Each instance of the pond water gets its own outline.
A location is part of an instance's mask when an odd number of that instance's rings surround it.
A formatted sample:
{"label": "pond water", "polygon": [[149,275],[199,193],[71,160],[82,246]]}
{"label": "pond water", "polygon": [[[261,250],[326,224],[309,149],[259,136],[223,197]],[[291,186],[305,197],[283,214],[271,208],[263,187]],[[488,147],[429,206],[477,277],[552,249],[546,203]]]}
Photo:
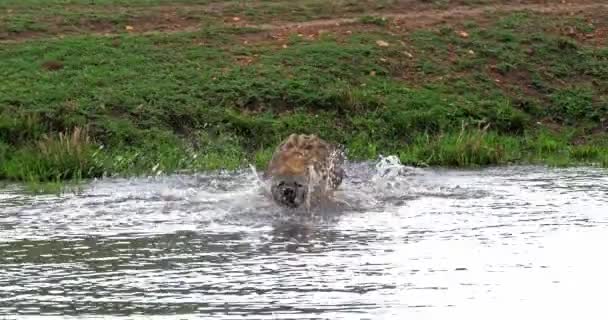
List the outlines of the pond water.
{"label": "pond water", "polygon": [[562,169],[531,166],[504,167],[475,170],[416,169],[400,165],[393,156],[374,163],[351,163],[335,204],[315,208],[309,212],[291,212],[277,207],[264,195],[265,187],[253,171],[191,175],[177,175],[127,179],[102,179],[89,183],[80,192],[57,195],[30,195],[13,185],[0,190],[0,318],[72,318],[187,319],[194,318],[227,319],[488,319],[576,317],[604,319],[604,291],[608,286],[608,255],[604,252],[608,237],[608,170],[590,167]]}

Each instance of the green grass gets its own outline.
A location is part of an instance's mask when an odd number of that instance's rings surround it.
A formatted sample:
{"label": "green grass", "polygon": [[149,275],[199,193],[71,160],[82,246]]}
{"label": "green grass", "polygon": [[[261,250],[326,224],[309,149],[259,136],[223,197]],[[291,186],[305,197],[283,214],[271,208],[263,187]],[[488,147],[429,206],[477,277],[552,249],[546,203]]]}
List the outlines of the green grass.
{"label": "green grass", "polygon": [[562,166],[576,164],[599,165],[606,166],[605,160],[608,153],[608,145],[572,145],[564,137],[544,132],[540,132],[522,137],[518,136],[506,135],[474,129],[457,132],[450,132],[436,136],[422,135],[418,137],[400,153],[402,162],[413,165],[434,165],[464,167],[492,165],[503,165],[527,163],[532,164],[546,164],[554,166]]}
{"label": "green grass", "polygon": [[[559,36],[553,30],[577,17],[559,20],[521,12],[503,16],[488,27],[467,23],[468,38],[459,37],[457,27],[445,26],[437,30],[424,30],[404,35],[390,33],[374,19],[366,18],[363,22],[372,26],[368,31],[339,36],[329,34],[313,41],[292,37],[285,49],[281,43],[262,41],[244,45],[243,39],[255,34],[257,30],[213,25],[199,32],[151,35],[79,36],[5,44],[0,49],[0,129],[0,179],[53,182],[118,174],[147,174],[170,173],[180,169],[205,170],[242,167],[250,163],[263,168],[276,144],[291,132],[313,133],[347,146],[351,160],[373,159],[379,154],[398,154],[405,164],[465,166],[519,163],[548,163],[558,165],[584,163],[607,164],[608,145],[605,132],[608,95],[608,50]],[[70,140],[76,128],[86,128],[75,140]],[[378,46],[377,39],[391,43],[388,47]]]}

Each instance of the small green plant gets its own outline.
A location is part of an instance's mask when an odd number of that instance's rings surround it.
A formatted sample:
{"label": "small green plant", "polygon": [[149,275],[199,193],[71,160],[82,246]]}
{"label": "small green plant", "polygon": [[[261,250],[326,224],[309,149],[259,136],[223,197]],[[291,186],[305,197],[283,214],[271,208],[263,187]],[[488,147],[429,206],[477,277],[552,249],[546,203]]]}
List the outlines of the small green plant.
{"label": "small green plant", "polygon": [[569,124],[573,124],[578,120],[588,119],[593,120],[599,120],[600,115],[596,112],[597,110],[594,104],[593,98],[594,92],[588,88],[580,87],[573,87],[560,90],[555,93],[551,96],[552,100],[552,111],[555,117],[564,122]]}
{"label": "small green plant", "polygon": [[364,24],[369,24],[381,26],[385,26],[388,24],[388,20],[386,17],[378,16],[371,16],[367,15],[360,18],[359,19],[360,22]]}

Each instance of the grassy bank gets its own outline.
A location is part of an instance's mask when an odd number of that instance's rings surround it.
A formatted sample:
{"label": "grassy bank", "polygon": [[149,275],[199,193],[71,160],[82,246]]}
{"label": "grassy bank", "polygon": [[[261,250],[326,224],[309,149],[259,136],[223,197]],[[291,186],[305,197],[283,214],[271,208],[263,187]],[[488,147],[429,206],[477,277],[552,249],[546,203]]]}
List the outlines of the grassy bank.
{"label": "grassy bank", "polygon": [[465,166],[516,163],[545,163],[561,165],[596,162],[608,167],[608,48],[601,35],[608,22],[595,18],[607,16],[603,8],[572,14],[537,14],[529,11],[482,13],[463,20],[448,21],[417,28],[398,18],[380,18],[367,14],[351,23],[338,26],[321,24],[291,32],[281,29],[263,30],[254,26],[236,26],[209,20],[201,30],[153,34],[117,33],[104,36],[84,34],[6,42],[0,46],[0,180],[53,181],[117,174],[145,174],[188,169],[199,170],[240,167],[252,162],[263,168],[277,142],[292,132],[316,133],[329,140],[347,145],[350,159],[369,159],[381,154],[398,154],[405,164]]}

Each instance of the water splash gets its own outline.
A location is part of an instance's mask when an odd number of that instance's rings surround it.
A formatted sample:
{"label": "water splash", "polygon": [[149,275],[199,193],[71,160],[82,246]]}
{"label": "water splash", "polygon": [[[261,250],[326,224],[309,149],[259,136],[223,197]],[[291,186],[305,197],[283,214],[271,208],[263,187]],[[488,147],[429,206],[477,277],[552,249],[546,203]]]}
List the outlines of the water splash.
{"label": "water splash", "polygon": [[372,185],[373,193],[381,197],[382,200],[386,200],[390,198],[402,198],[410,194],[410,179],[413,175],[414,168],[405,166],[401,162],[398,156],[390,155],[385,157],[381,155],[378,160],[374,165],[375,171],[370,180]]}
{"label": "water splash", "polygon": [[375,165],[376,173],[381,176],[394,176],[399,174],[405,169],[400,160],[398,156],[394,155],[384,156],[380,155]]}
{"label": "water splash", "polygon": [[271,189],[269,184],[260,177],[254,165],[250,164],[249,165],[251,174],[252,174],[254,180],[257,187],[261,188],[263,194],[269,197],[271,196]]}

